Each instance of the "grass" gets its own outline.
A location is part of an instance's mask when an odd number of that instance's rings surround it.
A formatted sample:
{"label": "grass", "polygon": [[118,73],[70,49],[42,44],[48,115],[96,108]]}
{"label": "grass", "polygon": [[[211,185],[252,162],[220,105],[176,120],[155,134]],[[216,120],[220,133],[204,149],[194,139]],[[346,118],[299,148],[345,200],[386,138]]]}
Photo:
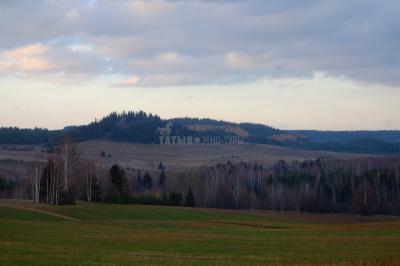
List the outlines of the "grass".
{"label": "grass", "polygon": [[[27,202],[19,201],[0,201],[0,264],[10,265],[21,264],[105,264],[114,265],[118,264],[169,265],[183,264],[190,265],[218,265],[301,264],[305,265],[314,264],[389,264],[398,265],[400,261],[400,220],[396,218],[370,218],[340,215],[310,215],[294,213],[279,213],[235,211],[130,205],[112,205],[93,203],[79,203],[74,206],[35,206]],[[80,221],[69,220],[62,216],[72,217]],[[34,210],[41,210],[49,213],[40,213]]]}
{"label": "grass", "polygon": [[[339,153],[319,151],[301,150],[272,145],[253,144],[233,145],[161,145],[147,144],[125,143],[101,140],[94,140],[77,143],[79,152],[85,157],[94,159],[98,158],[99,154],[103,151],[112,156],[111,158],[102,158],[101,162],[105,165],[110,165],[116,162],[125,167],[129,167],[139,169],[153,170],[157,169],[158,163],[161,162],[168,167],[168,171],[179,171],[191,169],[205,165],[213,165],[219,162],[224,163],[228,161],[238,163],[242,161],[256,161],[266,166],[270,166],[274,164],[279,160],[292,161],[296,160],[300,161],[327,157],[334,158],[358,158],[372,155],[362,154]],[[20,169],[20,171],[24,171],[27,162],[33,161],[35,157],[42,149],[41,145],[24,145],[33,149],[33,151],[21,151],[5,150],[0,147],[0,165],[2,167],[12,169]],[[23,160],[25,163],[12,161],[8,162],[1,159],[8,159]]]}

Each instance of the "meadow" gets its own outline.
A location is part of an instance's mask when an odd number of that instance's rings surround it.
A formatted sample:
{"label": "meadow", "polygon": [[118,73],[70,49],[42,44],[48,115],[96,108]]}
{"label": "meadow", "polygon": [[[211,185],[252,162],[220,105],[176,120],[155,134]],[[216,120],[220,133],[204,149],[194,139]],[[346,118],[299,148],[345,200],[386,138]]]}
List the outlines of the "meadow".
{"label": "meadow", "polygon": [[59,265],[86,264],[129,265],[135,264],[148,265],[240,265],[290,264],[307,265],[313,264],[366,265],[387,264],[396,265],[400,264],[400,219],[395,217],[368,217],[345,215],[322,215],[287,212],[276,213],[261,211],[245,211],[134,205],[120,205],[79,202],[75,205],[63,206],[34,205],[27,201],[9,200],[0,200],[0,264],[5,265],[25,264],[40,265],[55,264]]}
{"label": "meadow", "polygon": [[[265,166],[270,166],[274,164],[279,160],[294,161],[314,160],[318,158],[335,158],[342,159],[372,157],[378,157],[378,155],[342,153],[294,149],[272,145],[254,144],[226,145],[167,145],[127,143],[102,140],[94,140],[77,143],[77,149],[79,154],[84,158],[97,160],[103,150],[106,154],[106,157],[101,158],[102,163],[109,166],[116,162],[125,167],[144,169],[156,169],[160,161],[167,166],[169,170],[185,170],[207,165],[214,165],[218,163],[247,161],[254,161],[261,163]],[[42,145],[6,145],[7,149],[0,147],[0,167],[11,169],[23,169],[27,162],[32,162],[36,157],[40,160],[45,161],[50,154],[42,153]],[[10,150],[8,147],[14,147]]]}

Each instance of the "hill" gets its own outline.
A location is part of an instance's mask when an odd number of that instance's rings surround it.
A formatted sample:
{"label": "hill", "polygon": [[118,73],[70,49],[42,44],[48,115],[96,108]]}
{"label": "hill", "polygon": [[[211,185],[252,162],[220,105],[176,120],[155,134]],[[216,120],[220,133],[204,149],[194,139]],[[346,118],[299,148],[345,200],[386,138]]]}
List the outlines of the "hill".
{"label": "hill", "polygon": [[244,142],[258,144],[268,144],[302,149],[328,151],[366,153],[400,153],[400,131],[323,131],[303,130],[285,131],[266,125],[254,123],[236,123],[206,118],[201,119],[184,117],[185,118],[163,119],[156,115],[146,113],[142,111],[136,112],[131,111],[119,113],[114,112],[103,118],[86,125],[76,126],[68,126],[61,130],[50,130],[38,128],[33,129],[7,128],[0,128],[0,144],[42,144],[46,150],[51,151],[53,146],[61,142],[63,136],[69,134],[78,142],[94,140],[106,140],[146,144],[160,144],[161,133],[180,138],[186,137],[204,139],[222,140],[234,137]]}
{"label": "hill", "polygon": [[280,134],[280,130],[265,125],[249,123],[234,123],[209,119],[178,118],[167,120],[162,119],[158,116],[141,111],[137,112],[128,112],[118,113],[114,112],[100,120],[97,120],[87,125],[77,126],[68,126],[61,130],[50,130],[37,128],[33,129],[5,128],[0,128],[0,143],[5,144],[40,144],[51,145],[59,142],[63,135],[68,134],[73,136],[76,141],[83,141],[99,139],[104,139],[123,142],[128,142],[148,144],[156,144],[160,143],[158,129],[164,127],[169,123],[172,125],[170,134],[176,136],[187,136],[198,137],[211,136],[215,137],[236,136],[242,137],[244,141],[260,143],[275,143],[270,137],[275,134]]}

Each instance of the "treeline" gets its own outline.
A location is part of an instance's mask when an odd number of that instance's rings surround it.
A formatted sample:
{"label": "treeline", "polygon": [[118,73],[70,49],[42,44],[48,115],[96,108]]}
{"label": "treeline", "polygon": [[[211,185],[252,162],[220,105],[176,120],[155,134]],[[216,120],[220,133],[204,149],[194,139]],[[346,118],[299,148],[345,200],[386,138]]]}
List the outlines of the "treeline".
{"label": "treeline", "polygon": [[118,141],[123,141],[141,143],[158,143],[159,141],[157,134],[157,128],[164,125],[163,121],[158,115],[148,114],[142,111],[136,112],[131,111],[129,112],[124,112],[120,113],[114,112],[98,121],[97,120],[85,126],[72,127],[68,128],[67,133],[73,136],[78,141],[97,139],[108,139]]}
{"label": "treeline", "polygon": [[323,213],[329,212],[400,215],[400,157],[387,157],[348,159],[344,160],[322,159],[300,162],[296,161],[292,162],[279,161],[270,168],[255,162],[221,163],[180,172],[169,170],[160,162],[157,169],[134,169],[116,164],[110,166],[104,165],[100,154],[95,158],[82,158],[71,139],[67,136],[63,142],[55,148],[55,152],[45,160],[38,155],[30,165],[25,173],[9,170],[0,170],[0,197],[31,198],[35,202],[42,202],[50,204],[72,204],[75,200],[95,201],[128,204],[143,204],[204,207],[209,208],[258,209],[279,211],[288,210]]}
{"label": "treeline", "polygon": [[116,163],[110,167],[103,164],[104,157],[101,153],[93,159],[82,157],[71,137],[67,135],[61,144],[55,146],[54,151],[46,159],[43,154],[38,153],[24,172],[0,167],[0,198],[8,198],[31,199],[36,203],[44,203],[53,205],[74,204],[75,200],[95,201],[109,203],[163,205],[195,207],[195,198],[191,188],[183,192],[168,190],[167,185],[167,175],[161,161],[156,170],[146,171],[138,169],[124,168]]}
{"label": "treeline", "polygon": [[0,197],[5,198],[6,198],[14,196],[14,192],[16,188],[17,184],[13,179],[11,179],[4,177],[0,177]]}
{"label": "treeline", "polygon": [[178,118],[167,120],[163,120],[159,116],[140,111],[137,112],[132,111],[119,113],[114,112],[106,116],[87,125],[66,127],[62,130],[56,130],[50,131],[46,129],[34,128],[36,129],[4,128],[0,128],[0,143],[5,144],[42,144],[48,147],[62,143],[62,137],[66,134],[70,135],[77,141],[82,141],[98,139],[109,139],[109,140],[149,144],[161,142],[157,131],[159,127],[163,127],[169,122],[173,123],[171,135],[178,136],[217,136],[222,137],[236,134],[222,130],[208,130],[199,132],[188,128],[187,126],[196,124],[218,126],[228,126],[241,128],[251,134],[243,139],[248,142],[265,143],[272,143],[269,137],[280,132],[280,131],[271,127],[259,124],[243,123],[238,124],[210,119]]}
{"label": "treeline", "polygon": [[206,130],[199,132],[188,128],[187,125],[202,125],[238,127],[247,131],[250,135],[243,139],[250,142],[267,143],[274,142],[269,138],[280,131],[271,127],[259,124],[241,123],[240,124],[210,119],[182,118],[178,118],[166,120],[162,120],[159,116],[146,113],[142,111],[136,112],[135,111],[118,113],[114,112],[99,121],[96,121],[86,126],[74,127],[69,128],[68,133],[72,135],[77,141],[94,139],[105,138],[117,141],[124,141],[142,143],[159,143],[159,137],[157,133],[157,129],[164,126],[169,122],[173,123],[171,135],[178,136],[218,136],[222,138],[228,135],[235,135],[234,133],[221,130]]}
{"label": "treeline", "polygon": [[[66,127],[62,130],[32,129],[6,128],[0,128],[0,144],[43,144],[45,151],[53,152],[53,146],[60,144],[65,134],[71,135],[76,141],[83,141],[101,139],[108,139],[113,141],[152,144],[160,142],[158,129],[164,127],[171,122],[172,126],[169,133],[174,136],[206,137],[210,136],[222,139],[228,136],[239,136],[244,142],[253,143],[279,145],[302,149],[364,153],[400,153],[400,131],[315,131],[311,130],[289,131],[283,131],[266,125],[250,123],[235,123],[212,119],[182,118],[163,120],[159,116],[140,111],[136,112],[132,111],[119,113],[114,112],[101,119],[87,125]],[[281,142],[271,139],[272,136],[286,133],[286,132],[299,134],[307,137],[299,139]],[[195,130],[196,126],[202,130]]]}
{"label": "treeline", "polygon": [[106,193],[101,193],[101,191],[97,190],[98,195],[97,199],[108,203],[129,204],[160,205],[195,207],[195,199],[192,190],[189,188],[186,194],[173,191],[169,193],[166,192],[164,184],[165,178],[165,173],[162,167],[160,169],[159,167],[160,173],[158,184],[153,186],[153,179],[147,171],[142,179],[139,170],[138,173],[136,182],[130,183],[129,178],[126,174],[124,169],[117,164],[114,164],[111,168],[108,175],[109,178]]}
{"label": "treeline", "polygon": [[[106,168],[102,177],[92,177],[92,183],[93,188],[91,194],[87,194],[81,199],[90,201],[93,200],[110,203],[127,204],[162,205],[171,206],[178,206],[195,207],[195,199],[191,187],[184,193],[174,191],[168,192],[166,186],[166,175],[161,161],[155,176],[153,178],[147,170],[142,177],[140,170],[132,169],[125,170],[117,164],[112,165],[112,166],[108,172]],[[102,178],[104,182],[99,182],[97,181]],[[90,188],[88,181],[86,187],[86,188]]]}
{"label": "treeline", "polygon": [[200,206],[204,207],[219,208],[259,209],[279,211],[284,210],[291,210],[311,212],[340,212],[370,214],[391,214],[400,215],[400,157],[392,158],[383,157],[372,159],[337,160],[321,159],[313,161],[295,162],[288,163],[284,161],[279,161],[272,167],[265,167],[261,164],[245,162],[237,164],[227,163],[201,169],[196,172],[182,174],[178,183],[183,184],[196,184],[194,192]]}
{"label": "treeline", "polygon": [[29,129],[22,129],[15,127],[0,127],[0,144],[38,144],[49,143],[54,136],[53,132],[46,129],[39,128]]}
{"label": "treeline", "polygon": [[159,116],[146,113],[142,111],[136,112],[124,112],[120,113],[114,112],[108,115],[100,120],[96,120],[88,125],[78,126],[72,126],[66,127],[62,130],[50,130],[38,128],[32,129],[23,129],[15,127],[4,127],[0,128],[0,144],[42,144],[46,146],[53,146],[61,143],[64,135],[67,134],[71,136],[77,141],[81,141],[97,139],[108,139],[116,141],[123,141],[141,143],[157,143],[159,140],[157,134],[157,128],[163,126],[165,123]]}
{"label": "treeline", "polygon": [[[253,123],[236,123],[206,118],[201,119],[197,118],[191,118],[186,117],[182,118],[176,118],[167,120],[167,122],[172,122],[174,126],[173,129],[172,134],[178,136],[191,136],[195,137],[210,136],[219,137],[222,139],[226,136],[238,136],[237,133],[232,132],[228,130],[222,129],[225,127],[231,128],[229,129],[235,128],[239,129],[249,134],[245,136],[241,136],[242,140],[246,142],[252,143],[267,144],[271,144],[282,145],[270,138],[274,135],[279,134],[285,132],[280,130],[266,125]],[[204,129],[200,131],[189,130],[187,126],[194,126],[192,125],[209,126],[214,129],[206,130]]]}
{"label": "treeline", "polygon": [[307,137],[310,141],[314,142],[337,143],[342,142],[346,142],[351,140],[360,138],[365,139],[375,139],[382,142],[395,143],[400,143],[400,130],[381,130],[371,131],[367,130],[351,131],[328,131],[306,130],[289,130],[288,133],[294,133],[303,135]]}
{"label": "treeline", "polygon": [[[267,125],[255,123],[238,123],[228,122],[220,120],[216,120],[207,118],[200,119],[196,118],[190,118],[186,117],[184,118],[176,118],[168,120],[168,122],[172,122],[175,126],[176,125],[184,127],[188,125],[198,125],[221,126],[226,126],[235,128],[236,127],[242,129],[248,133],[249,133],[249,141],[259,139],[267,142],[271,142],[270,137],[277,134],[285,132]],[[202,134],[214,134],[215,136],[215,130],[211,131],[202,131]],[[228,132],[222,132],[226,135]],[[244,138],[247,139],[247,137]]]}
{"label": "treeline", "polygon": [[303,141],[287,143],[289,147],[304,149],[316,150],[327,151],[344,152],[361,153],[381,153],[385,154],[394,153],[400,153],[400,142],[398,143],[385,142],[372,138],[363,138],[359,137],[341,142],[321,142]]}

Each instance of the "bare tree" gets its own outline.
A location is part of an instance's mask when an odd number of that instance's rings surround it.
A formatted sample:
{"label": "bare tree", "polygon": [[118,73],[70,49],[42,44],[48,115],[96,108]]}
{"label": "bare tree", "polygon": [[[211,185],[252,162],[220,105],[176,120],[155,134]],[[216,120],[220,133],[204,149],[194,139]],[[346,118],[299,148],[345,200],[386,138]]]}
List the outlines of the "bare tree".
{"label": "bare tree", "polygon": [[73,167],[75,167],[79,159],[79,155],[77,152],[76,145],[73,141],[71,137],[67,135],[67,136],[64,137],[64,140],[62,145],[60,145],[58,155],[59,153],[59,158],[58,160],[62,167],[61,166],[63,173],[63,191],[67,194],[65,195],[69,196],[71,183],[71,175]]}
{"label": "bare tree", "polygon": [[33,202],[35,203],[39,203],[40,189],[41,176],[42,168],[42,164],[40,161],[40,155],[38,154],[36,154],[34,158],[34,160],[32,164],[30,176],[31,176],[32,194]]}

